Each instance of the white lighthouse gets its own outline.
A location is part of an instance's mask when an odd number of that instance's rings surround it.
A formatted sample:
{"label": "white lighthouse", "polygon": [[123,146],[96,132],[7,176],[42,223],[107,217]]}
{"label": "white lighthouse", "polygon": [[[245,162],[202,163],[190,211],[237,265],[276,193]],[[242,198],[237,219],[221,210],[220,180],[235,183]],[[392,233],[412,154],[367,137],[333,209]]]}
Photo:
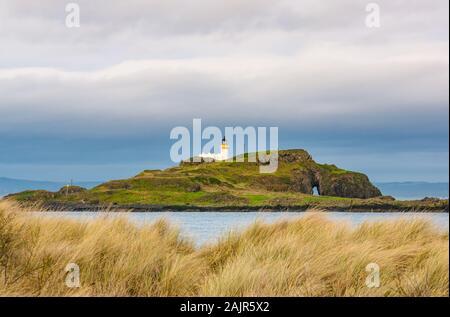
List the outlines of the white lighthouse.
{"label": "white lighthouse", "polygon": [[229,157],[229,146],[224,136],[221,143],[221,149],[220,156],[221,156],[219,160],[227,160]]}
{"label": "white lighthouse", "polygon": [[221,153],[201,153],[199,156],[203,158],[210,159],[212,159],[216,161],[224,161],[228,159],[229,157],[229,146],[224,136],[221,143],[220,152]]}

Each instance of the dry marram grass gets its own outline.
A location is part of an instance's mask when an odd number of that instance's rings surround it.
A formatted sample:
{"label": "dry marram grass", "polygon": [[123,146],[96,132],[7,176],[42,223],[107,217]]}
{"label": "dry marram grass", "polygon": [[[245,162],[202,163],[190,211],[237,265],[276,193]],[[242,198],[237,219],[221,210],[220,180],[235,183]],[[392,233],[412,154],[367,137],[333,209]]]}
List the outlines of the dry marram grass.
{"label": "dry marram grass", "polygon": [[[441,232],[425,219],[400,220],[366,223],[355,228],[345,224],[329,220],[322,214],[314,212],[297,220],[283,221],[273,224],[255,223],[242,232],[229,234],[216,243],[199,248],[181,236],[178,230],[162,220],[151,225],[135,226],[125,218],[105,217],[86,222],[64,219],[32,216],[11,202],[0,201],[0,296],[244,296],[448,296],[449,262],[448,232]],[[65,283],[65,266],[73,262],[80,266],[81,288],[68,288]],[[368,288],[365,283],[367,275],[366,265],[373,262],[380,266],[381,285],[377,288]]]}

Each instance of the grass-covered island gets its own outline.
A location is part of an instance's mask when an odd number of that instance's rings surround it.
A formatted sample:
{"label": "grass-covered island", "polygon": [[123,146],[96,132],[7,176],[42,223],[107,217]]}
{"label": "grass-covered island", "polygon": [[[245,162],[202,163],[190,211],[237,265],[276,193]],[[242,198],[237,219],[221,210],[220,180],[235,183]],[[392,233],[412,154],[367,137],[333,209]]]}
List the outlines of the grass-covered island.
{"label": "grass-covered island", "polygon": [[[325,210],[366,211],[448,211],[448,200],[430,198],[413,201],[400,201],[388,196],[384,196],[369,180],[365,174],[341,169],[334,165],[318,164],[305,150],[280,150],[278,154],[278,168],[275,173],[269,174],[260,173],[260,162],[237,162],[233,161],[221,162],[183,162],[178,166],[162,170],[146,170],[129,179],[109,181],[89,190],[77,186],[65,187],[57,192],[51,192],[42,190],[28,191],[6,196],[24,205],[41,204],[47,209],[68,210],[91,210],[104,209],[106,205],[116,209],[125,209],[137,211],[168,210],[207,210],[213,208],[217,210],[305,210],[309,208],[319,208]],[[320,195],[312,195],[315,187]]]}

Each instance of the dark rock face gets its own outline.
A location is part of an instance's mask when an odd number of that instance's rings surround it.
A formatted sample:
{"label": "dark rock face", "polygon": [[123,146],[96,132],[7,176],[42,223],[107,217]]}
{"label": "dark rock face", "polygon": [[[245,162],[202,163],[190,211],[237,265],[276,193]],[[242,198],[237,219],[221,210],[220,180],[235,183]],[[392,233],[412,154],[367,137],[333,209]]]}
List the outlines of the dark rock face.
{"label": "dark rock face", "polygon": [[294,169],[291,175],[291,183],[290,190],[307,194],[312,194],[313,192],[313,187],[318,185],[315,185],[315,178],[314,174],[309,171],[298,169]]}
{"label": "dark rock face", "polygon": [[330,196],[353,198],[368,198],[377,197],[382,195],[379,189],[374,186],[365,175],[357,173],[350,172],[346,174],[338,175],[332,175],[325,171],[312,171],[308,170],[304,171],[296,170],[292,172],[291,181],[291,190],[307,194],[313,194],[313,188],[316,187],[318,191],[319,195]]}
{"label": "dark rock face", "polygon": [[353,198],[369,198],[382,196],[381,191],[371,183],[365,174],[342,170],[333,165],[323,165],[317,164],[307,152],[303,150],[292,150],[290,151],[280,151],[279,158],[279,162],[284,162],[290,164],[299,164],[299,168],[294,169],[291,174],[291,183],[290,190],[307,194],[313,194],[313,187],[317,188],[319,195]]}
{"label": "dark rock face", "polygon": [[372,185],[366,175],[358,173],[351,172],[346,174],[338,175],[320,175],[319,183],[320,193],[321,195],[342,197],[355,198],[368,198],[377,197],[382,195],[379,189]]}
{"label": "dark rock face", "polygon": [[383,196],[377,197],[381,200],[386,201],[393,201],[397,200],[392,196],[389,196],[389,195],[387,196]]}
{"label": "dark rock face", "polygon": [[278,160],[281,162],[293,163],[294,162],[305,162],[309,161],[314,162],[311,156],[307,151],[303,150],[286,150],[284,151],[279,151],[279,155]]}

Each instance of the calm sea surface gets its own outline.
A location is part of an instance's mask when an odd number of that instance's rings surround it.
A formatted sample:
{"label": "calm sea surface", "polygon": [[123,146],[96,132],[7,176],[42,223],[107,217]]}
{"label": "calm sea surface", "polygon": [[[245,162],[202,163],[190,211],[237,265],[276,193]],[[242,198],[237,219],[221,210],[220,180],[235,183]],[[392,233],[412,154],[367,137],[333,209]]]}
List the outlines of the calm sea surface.
{"label": "calm sea surface", "polygon": [[[306,213],[300,212],[212,212],[158,212],[136,213],[110,212],[112,213],[98,212],[37,212],[33,214],[40,217],[62,217],[87,221],[104,216],[112,217],[123,216],[128,217],[130,221],[140,224],[150,223],[162,218],[179,227],[183,235],[194,240],[197,245],[214,242],[220,237],[229,232],[242,229],[258,220],[268,223],[283,219],[293,219],[303,217]],[[375,213],[363,212],[359,213],[341,212],[324,212],[330,219],[344,221],[356,226],[366,221],[376,221],[403,218],[401,219],[420,218],[430,219],[438,228],[449,231],[449,213]]]}

